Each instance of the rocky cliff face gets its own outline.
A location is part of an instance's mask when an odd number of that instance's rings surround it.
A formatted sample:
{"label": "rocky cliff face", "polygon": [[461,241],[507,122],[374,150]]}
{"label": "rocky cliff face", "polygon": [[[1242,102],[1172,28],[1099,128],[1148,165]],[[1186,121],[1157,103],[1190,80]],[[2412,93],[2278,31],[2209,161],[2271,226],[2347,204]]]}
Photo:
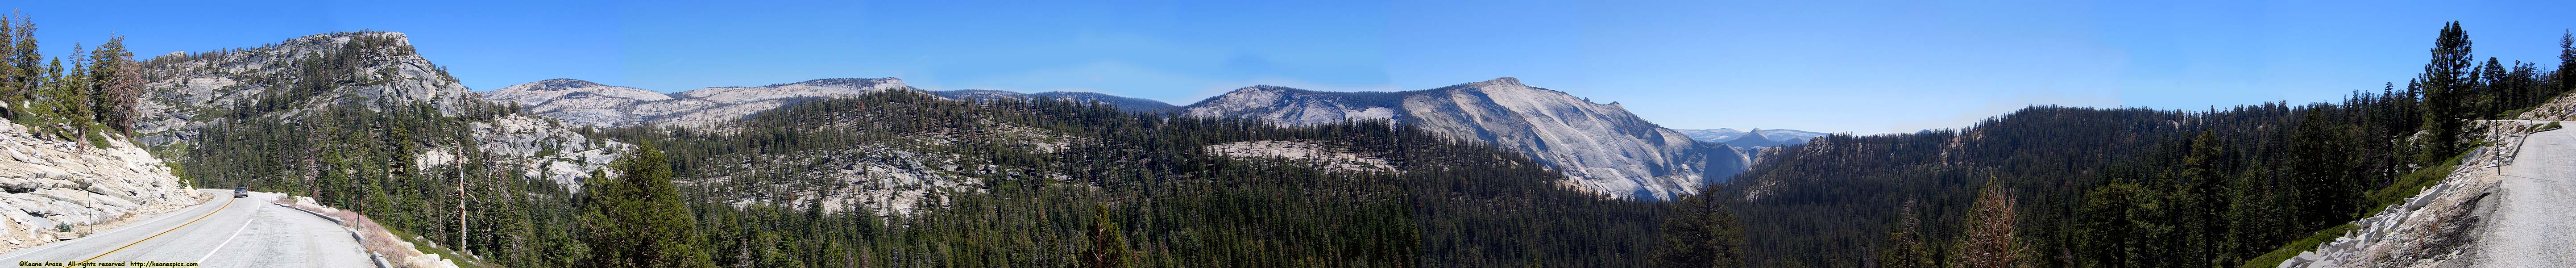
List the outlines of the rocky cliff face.
{"label": "rocky cliff face", "polygon": [[649,124],[671,126],[710,126],[723,122],[741,119],[754,114],[812,98],[839,97],[886,90],[911,89],[898,78],[835,78],[755,87],[714,87],[669,94],[634,88],[609,86],[574,79],[555,79],[511,86],[485,93],[483,97],[490,100],[515,103],[530,113],[565,120],[576,124],[609,127]]}
{"label": "rocky cliff face", "polygon": [[504,102],[513,102],[524,108],[524,112],[555,118],[580,125],[609,126],[616,122],[643,122],[649,114],[636,112],[631,108],[642,103],[667,101],[675,99],[667,94],[647,90],[603,85],[587,81],[570,79],[553,79],[511,86],[481,94],[485,99]]}
{"label": "rocky cliff face", "polygon": [[1661,127],[1632,115],[1616,104],[1596,104],[1562,92],[1524,85],[1509,77],[1426,90],[1397,92],[1323,92],[1271,86],[1247,87],[1182,108],[1185,116],[1254,118],[1289,125],[1327,124],[1355,120],[1392,120],[1460,139],[1486,142],[1530,156],[1568,174],[1569,183],[1613,198],[1665,199],[1682,194],[1692,194],[1708,183],[1725,180],[1748,167],[1750,160],[1743,153],[1720,144],[1695,142],[1677,131]]}
{"label": "rocky cliff face", "polygon": [[89,225],[116,221],[131,215],[160,213],[198,203],[197,196],[159,160],[144,150],[119,138],[110,139],[105,145],[94,147],[70,141],[42,138],[29,132],[28,127],[0,121],[0,191],[0,219],[0,248],[15,248],[45,242],[70,235],[56,231],[57,225]]}
{"label": "rocky cliff face", "polygon": [[1277,161],[1314,167],[1320,170],[1338,172],[1400,172],[1401,170],[1387,161],[1384,155],[1357,151],[1316,141],[1294,140],[1287,141],[1277,140],[1264,140],[1227,143],[1207,146],[1202,149],[1210,153],[1237,159],[1252,161]]}
{"label": "rocky cliff face", "polygon": [[619,176],[615,168],[606,168],[635,146],[614,140],[593,140],[575,131],[577,127],[555,119],[517,114],[513,114],[487,121],[470,123],[470,131],[473,135],[475,150],[461,150],[451,147],[433,148],[414,158],[419,162],[414,166],[424,169],[442,167],[459,163],[470,152],[478,152],[498,163],[522,167],[521,177],[551,181],[577,191],[581,184],[580,179],[586,178],[593,169],[607,172],[612,176]]}
{"label": "rocky cliff face", "polygon": [[260,115],[293,116],[314,108],[347,101],[382,108],[386,105],[431,104],[443,113],[455,113],[466,105],[481,104],[471,92],[440,68],[414,52],[405,34],[393,32],[345,32],[305,36],[255,48],[225,50],[203,53],[173,53],[145,61],[143,70],[147,82],[137,108],[140,113],[136,129],[145,146],[159,146],[196,138],[197,130],[222,116]]}

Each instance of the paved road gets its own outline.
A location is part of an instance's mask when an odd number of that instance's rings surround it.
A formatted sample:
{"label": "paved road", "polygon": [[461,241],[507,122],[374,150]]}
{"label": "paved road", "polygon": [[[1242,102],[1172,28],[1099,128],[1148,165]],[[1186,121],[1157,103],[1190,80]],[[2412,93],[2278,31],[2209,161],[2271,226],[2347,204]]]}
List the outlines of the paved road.
{"label": "paved road", "polygon": [[2553,130],[2530,135],[2522,146],[2520,154],[2513,164],[2502,167],[2503,178],[2496,196],[2498,206],[2483,216],[2488,219],[2481,236],[2480,246],[2474,247],[2477,267],[2576,267],[2576,130]]}
{"label": "paved road", "polygon": [[[220,199],[142,220],[119,228],[100,232],[88,237],[0,254],[0,267],[59,267],[55,266],[20,266],[21,262],[70,262],[94,259],[90,262],[197,262],[203,267],[373,267],[372,263],[349,233],[331,222],[300,211],[269,204],[280,195],[269,193],[254,193],[251,197]],[[204,190],[223,197],[231,197],[230,190]]]}

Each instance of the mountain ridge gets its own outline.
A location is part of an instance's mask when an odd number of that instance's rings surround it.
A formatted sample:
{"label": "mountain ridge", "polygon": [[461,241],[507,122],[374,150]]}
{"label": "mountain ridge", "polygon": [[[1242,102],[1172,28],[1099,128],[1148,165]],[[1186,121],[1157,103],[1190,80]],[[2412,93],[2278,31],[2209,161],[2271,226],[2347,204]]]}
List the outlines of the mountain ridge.
{"label": "mountain ridge", "polygon": [[753,114],[812,98],[839,97],[893,89],[913,89],[898,78],[830,78],[757,86],[710,87],[674,93],[666,93],[629,87],[611,86],[578,79],[551,79],[511,86],[481,93],[484,99],[513,103],[533,114],[556,118],[582,125],[609,127],[646,124],[688,126],[708,126],[720,122],[740,119]]}
{"label": "mountain ridge", "polygon": [[[1817,137],[1833,135],[1828,133],[1788,129],[1755,129],[1771,140],[1779,142],[1783,145],[1803,144]],[[1694,139],[1705,142],[1726,142],[1737,138],[1746,134],[1747,132],[1730,128],[1717,128],[1715,129],[1675,129]]]}
{"label": "mountain ridge", "polygon": [[1766,147],[1775,147],[1784,145],[1784,142],[1765,136],[1760,129],[1757,128],[1752,131],[1747,132],[1742,136],[1722,142],[1722,143],[1741,148]]}
{"label": "mountain ridge", "polygon": [[482,93],[485,99],[514,103],[532,114],[561,119],[571,123],[601,127],[652,125],[704,127],[735,120],[808,99],[853,96],[864,93],[900,89],[918,91],[949,99],[974,100],[1023,100],[1043,97],[1107,103],[1129,112],[1169,112],[1192,117],[1248,117],[1287,126],[1306,126],[1365,120],[1387,120],[1431,129],[1449,138],[1493,144],[1533,157],[1573,178],[1564,183],[1612,198],[1663,199],[1695,193],[1701,186],[1725,180],[1751,166],[1753,151],[1719,142],[1696,141],[1685,133],[1665,128],[1630,113],[1617,103],[1596,103],[1561,91],[1524,85],[1516,78],[1504,77],[1423,90],[1391,92],[1328,92],[1269,85],[1248,86],[1186,106],[1092,92],[1050,92],[1028,93],[994,90],[926,91],[902,85],[897,78],[832,78],[754,87],[712,87],[669,94],[573,79],[552,79],[516,85]]}
{"label": "mountain ridge", "polygon": [[1055,91],[1028,93],[1001,90],[979,89],[966,89],[962,90],[928,91],[933,94],[944,98],[966,100],[1025,100],[1033,98],[1050,98],[1070,100],[1081,102],[1097,102],[1111,104],[1125,111],[1136,112],[1164,112],[1173,110],[1179,107],[1165,102],[1148,99],[1127,97],[1097,92],[1063,91]]}
{"label": "mountain ridge", "polygon": [[1723,144],[1695,142],[1683,134],[1637,117],[1615,103],[1594,103],[1561,91],[1527,86],[1514,77],[1506,77],[1423,90],[1388,92],[1327,92],[1266,85],[1245,87],[1181,108],[1183,116],[1252,118],[1289,126],[1319,125],[1362,120],[1386,120],[1428,129],[1449,138],[1483,142],[1528,155],[1572,177],[1565,183],[1613,198],[1660,199],[1695,193],[1700,186],[1725,180],[1750,164],[1750,157]]}

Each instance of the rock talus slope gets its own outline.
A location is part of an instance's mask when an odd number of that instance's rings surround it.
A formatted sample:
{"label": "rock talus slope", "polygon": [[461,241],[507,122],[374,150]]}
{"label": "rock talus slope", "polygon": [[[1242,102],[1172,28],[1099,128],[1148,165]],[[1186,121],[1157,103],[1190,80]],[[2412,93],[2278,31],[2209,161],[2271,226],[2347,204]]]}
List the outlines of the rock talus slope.
{"label": "rock talus slope", "polygon": [[1699,188],[1741,172],[1751,163],[1745,154],[1720,144],[1696,142],[1678,131],[1663,128],[1629,113],[1617,103],[1598,104],[1558,91],[1524,85],[1509,77],[1426,90],[1395,92],[1323,92],[1271,86],[1247,87],[1182,108],[1185,116],[1254,118],[1286,125],[1328,124],[1354,120],[1391,120],[1462,140],[1481,141],[1528,155],[1569,175],[1569,184],[1615,198],[1661,199],[1696,192]]}

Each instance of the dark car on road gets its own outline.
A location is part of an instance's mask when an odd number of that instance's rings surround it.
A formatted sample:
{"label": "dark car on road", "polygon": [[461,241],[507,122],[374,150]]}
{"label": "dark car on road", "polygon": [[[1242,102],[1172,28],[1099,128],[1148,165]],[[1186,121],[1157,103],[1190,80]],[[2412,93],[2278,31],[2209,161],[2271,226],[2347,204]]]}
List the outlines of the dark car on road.
{"label": "dark car on road", "polygon": [[234,194],[234,198],[239,198],[248,197],[248,193],[247,188],[242,187],[238,187],[233,190]]}

